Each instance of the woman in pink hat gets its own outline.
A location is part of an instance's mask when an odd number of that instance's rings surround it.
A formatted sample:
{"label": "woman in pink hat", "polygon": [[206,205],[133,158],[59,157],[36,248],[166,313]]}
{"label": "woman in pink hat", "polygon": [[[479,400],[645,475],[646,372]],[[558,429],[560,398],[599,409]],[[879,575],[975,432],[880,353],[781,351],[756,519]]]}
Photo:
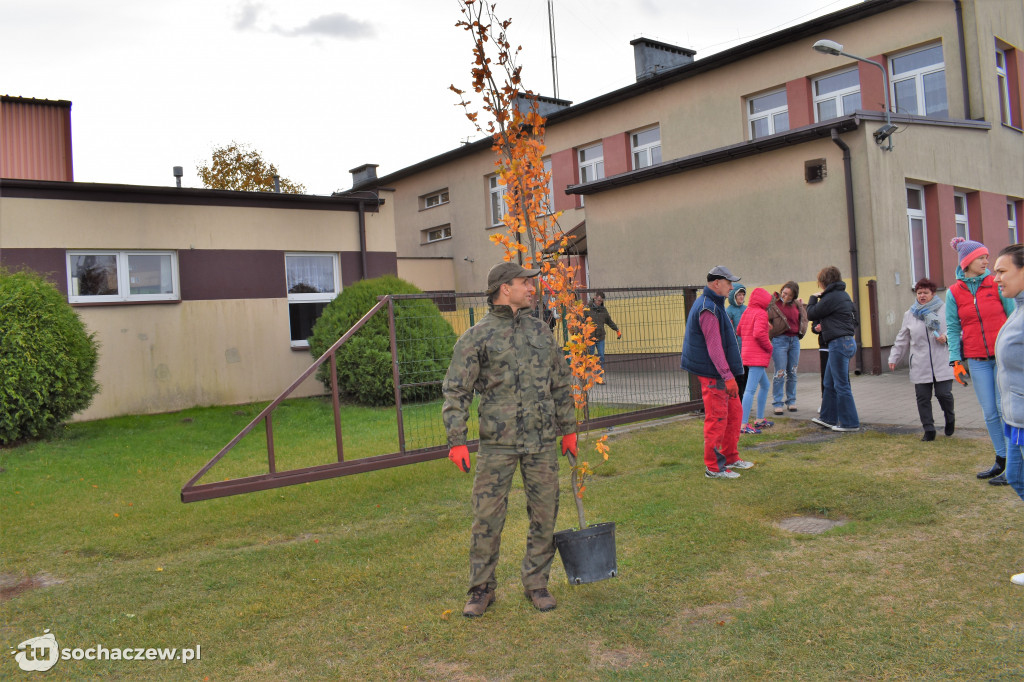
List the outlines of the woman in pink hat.
{"label": "woman in pink hat", "polygon": [[977,474],[978,479],[989,479],[991,485],[1005,485],[1006,443],[1003,428],[1000,400],[996,387],[995,343],[998,333],[1015,306],[1013,299],[1002,297],[989,269],[989,251],[982,243],[957,237],[949,243],[958,254],[957,280],[948,288],[946,300],[947,337],[950,365],[954,367],[954,376],[963,384],[962,377],[967,374],[972,380],[975,393],[981,406],[987,429],[995,450],[995,464],[989,469]]}

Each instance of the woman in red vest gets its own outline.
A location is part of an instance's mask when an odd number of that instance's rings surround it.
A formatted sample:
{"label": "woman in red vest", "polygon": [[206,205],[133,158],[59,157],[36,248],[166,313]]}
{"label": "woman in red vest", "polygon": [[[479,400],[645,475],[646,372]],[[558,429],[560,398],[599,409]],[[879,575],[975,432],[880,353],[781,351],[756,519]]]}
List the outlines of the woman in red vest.
{"label": "woman in red vest", "polygon": [[[1013,300],[1002,296],[988,268],[990,252],[983,244],[958,237],[951,241],[951,247],[958,252],[957,280],[949,287],[946,300],[947,337],[950,363],[954,368],[955,379],[962,383],[964,374],[971,377],[995,451],[995,463],[990,469],[977,474],[978,479],[989,479],[991,485],[1005,485],[1006,442],[1003,430],[1000,401],[995,382],[995,344],[998,333],[1015,306]],[[967,368],[963,368],[963,361],[967,361]]]}

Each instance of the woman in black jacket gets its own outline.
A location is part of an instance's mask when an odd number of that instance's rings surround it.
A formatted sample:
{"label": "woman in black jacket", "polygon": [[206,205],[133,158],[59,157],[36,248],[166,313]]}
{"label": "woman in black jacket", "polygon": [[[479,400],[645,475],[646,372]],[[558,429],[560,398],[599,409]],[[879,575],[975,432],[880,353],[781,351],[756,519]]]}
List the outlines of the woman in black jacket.
{"label": "woman in black jacket", "polygon": [[846,292],[846,285],[837,267],[829,266],[822,269],[818,275],[819,293],[810,297],[807,307],[807,317],[821,326],[821,339],[828,347],[828,362],[824,379],[824,389],[819,417],[811,420],[817,424],[840,432],[851,432],[860,430],[860,423],[849,380],[849,364],[857,349],[854,333],[856,320],[853,302]]}

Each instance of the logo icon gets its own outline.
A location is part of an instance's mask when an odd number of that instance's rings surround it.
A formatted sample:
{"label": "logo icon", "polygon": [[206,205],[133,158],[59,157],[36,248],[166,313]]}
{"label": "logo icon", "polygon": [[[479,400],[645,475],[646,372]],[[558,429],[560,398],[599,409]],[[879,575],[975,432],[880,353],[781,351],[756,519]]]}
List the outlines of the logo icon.
{"label": "logo icon", "polygon": [[59,648],[55,636],[46,628],[43,635],[29,639],[17,645],[17,650],[12,652],[21,669],[25,671],[46,671],[53,667],[59,659]]}

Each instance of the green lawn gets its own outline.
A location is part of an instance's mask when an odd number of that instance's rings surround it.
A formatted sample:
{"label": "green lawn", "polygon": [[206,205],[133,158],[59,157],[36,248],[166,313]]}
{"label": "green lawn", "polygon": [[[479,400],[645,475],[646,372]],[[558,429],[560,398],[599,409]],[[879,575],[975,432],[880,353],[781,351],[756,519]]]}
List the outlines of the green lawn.
{"label": "green lawn", "polygon": [[[482,619],[463,619],[471,479],[444,460],[187,505],[179,502],[179,488],[260,410],[253,406],[200,409],[71,425],[60,439],[0,451],[1,584],[23,584],[2,600],[0,630],[8,650],[49,628],[61,647],[202,647],[199,661],[62,661],[37,679],[506,679],[794,679],[817,680],[914,679],[1019,679],[1024,673],[1024,589],[1010,585],[1009,575],[1024,570],[1020,521],[1024,507],[1009,488],[993,488],[973,477],[990,458],[983,433],[922,444],[916,434],[896,436],[870,432],[806,442],[818,429],[781,419],[772,432],[742,442],[757,467],[733,482],[706,480],[700,457],[701,422],[692,418],[612,436],[612,458],[586,490],[587,520],[617,522],[619,578],[571,587],[556,557],[551,588],[560,605],[547,615],[535,612],[521,595],[517,572],[527,526],[521,482],[513,490],[499,579],[498,601]],[[329,402],[297,399],[275,418],[279,468],[331,462],[333,450]],[[394,451],[394,411],[345,407],[347,457]],[[206,480],[262,472],[260,437],[230,455]],[[779,519],[810,514],[848,522],[822,535],[796,535],[777,528]],[[559,529],[575,523],[566,466]],[[11,655],[0,663],[2,679],[25,678]]]}

